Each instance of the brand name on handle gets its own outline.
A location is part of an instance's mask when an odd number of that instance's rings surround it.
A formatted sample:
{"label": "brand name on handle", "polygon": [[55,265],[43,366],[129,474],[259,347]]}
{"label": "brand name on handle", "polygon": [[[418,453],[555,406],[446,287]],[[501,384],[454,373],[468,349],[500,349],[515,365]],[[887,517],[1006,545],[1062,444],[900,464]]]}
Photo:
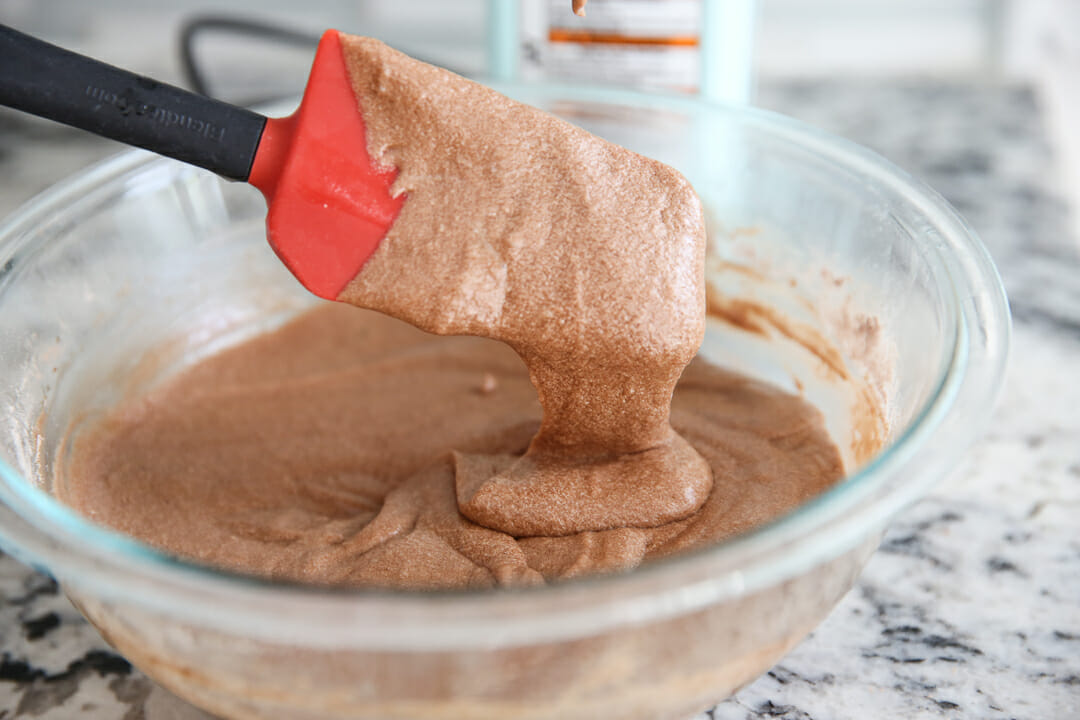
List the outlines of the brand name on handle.
{"label": "brand name on handle", "polygon": [[164,126],[180,127],[217,142],[224,141],[226,129],[207,121],[140,101],[133,97],[130,90],[118,93],[94,86],[88,84],[85,94],[100,104],[114,107],[124,116],[132,115],[149,117],[152,121]]}

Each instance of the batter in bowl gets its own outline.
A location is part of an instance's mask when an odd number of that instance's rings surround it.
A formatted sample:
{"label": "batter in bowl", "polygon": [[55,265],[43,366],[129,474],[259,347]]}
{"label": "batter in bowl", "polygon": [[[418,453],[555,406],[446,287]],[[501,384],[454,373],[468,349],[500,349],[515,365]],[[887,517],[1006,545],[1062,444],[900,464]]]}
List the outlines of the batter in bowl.
{"label": "batter in bowl", "polygon": [[61,498],[85,514],[176,555],[246,573],[319,584],[425,588],[531,584],[593,572],[625,570],[643,561],[716,541],[784,513],[840,479],[844,466],[817,410],[796,397],[693,359],[705,324],[704,221],[694,190],[676,171],[450,73],[413,60],[373,40],[341,36],[349,72],[365,124],[370,157],[397,170],[393,191],[408,197],[389,234],[338,299],[368,310],[335,305],[303,315],[284,328],[207,359],[151,393],[115,409],[89,431],[74,437],[56,484]]}
{"label": "batter in bowl", "polygon": [[816,409],[794,396],[696,360],[689,365],[674,394],[671,424],[709,465],[715,485],[702,508],[688,518],[648,528],[625,527],[571,534],[551,533],[518,537],[477,524],[459,513],[455,479],[463,462],[481,475],[483,458],[521,458],[541,424],[541,410],[523,362],[506,346],[488,339],[436,337],[377,313],[334,304],[304,314],[289,325],[214,356],[147,395],[119,407],[76,440],[68,467],[61,467],[60,498],[90,517],[176,555],[244,573],[325,585],[373,585],[424,588],[531,584],[589,573],[630,569],[644,560],[711,543],[782,514],[840,479],[843,465]]}

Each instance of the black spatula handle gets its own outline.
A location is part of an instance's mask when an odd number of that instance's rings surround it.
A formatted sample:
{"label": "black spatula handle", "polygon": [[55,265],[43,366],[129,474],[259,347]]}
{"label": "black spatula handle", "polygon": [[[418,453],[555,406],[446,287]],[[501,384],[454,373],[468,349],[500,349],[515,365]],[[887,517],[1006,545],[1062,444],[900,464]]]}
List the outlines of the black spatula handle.
{"label": "black spatula handle", "polygon": [[266,120],[265,116],[196,94],[93,60],[0,25],[0,104],[53,120],[211,170],[229,179],[247,180]]}

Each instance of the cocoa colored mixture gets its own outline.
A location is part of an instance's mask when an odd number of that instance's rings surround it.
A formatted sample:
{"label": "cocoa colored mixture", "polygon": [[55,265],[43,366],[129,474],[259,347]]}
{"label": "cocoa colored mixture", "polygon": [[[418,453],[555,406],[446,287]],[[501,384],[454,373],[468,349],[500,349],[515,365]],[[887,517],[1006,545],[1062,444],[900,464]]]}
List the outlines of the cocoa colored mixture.
{"label": "cocoa colored mixture", "polygon": [[819,412],[801,399],[694,359],[679,382],[672,404],[672,425],[710,465],[716,487],[693,517],[652,528],[622,528],[569,535],[519,538],[475,524],[458,512],[454,474],[466,462],[479,474],[483,457],[521,456],[541,424],[541,410],[523,362],[504,344],[481,338],[433,336],[375,312],[329,303],[281,328],[201,362],[156,391],[116,409],[76,439],[68,463],[58,471],[59,497],[91,518],[177,555],[244,573],[317,584],[434,588],[525,584],[631,568],[646,560],[708,544],[776,517],[832,485],[843,474],[839,454],[825,432]]}
{"label": "cocoa colored mixture", "polygon": [[480,524],[516,535],[564,534],[626,526],[652,526],[687,517],[703,503],[713,482],[707,465],[670,427],[668,415],[673,385],[702,342],[705,313],[704,272],[705,229],[700,202],[688,182],[672,168],[607,142],[553,116],[449,72],[412,59],[375,40],[342,35],[344,54],[366,127],[370,157],[399,170],[392,191],[408,195],[402,211],[372,257],[338,299],[380,311],[436,334],[484,336],[505,342],[524,359],[544,410],[542,426],[523,457],[459,458],[457,488],[461,513]]}
{"label": "cocoa colored mixture", "polygon": [[240,571],[321,584],[372,584],[416,588],[527,584],[584,573],[630,568],[643,560],[714,541],[785,512],[842,477],[842,463],[817,410],[779,391],[695,361],[705,324],[704,227],[700,203],[687,181],[674,170],[446,71],[416,61],[373,40],[342,35],[345,59],[363,118],[370,157],[398,171],[392,192],[408,196],[388,235],[338,300],[393,316],[431,334],[475,337],[437,338],[368,310],[328,306],[283,329],[211,358],[156,392],[120,408],[75,444],[60,487],[62,498],[90,516],[171,552]]}

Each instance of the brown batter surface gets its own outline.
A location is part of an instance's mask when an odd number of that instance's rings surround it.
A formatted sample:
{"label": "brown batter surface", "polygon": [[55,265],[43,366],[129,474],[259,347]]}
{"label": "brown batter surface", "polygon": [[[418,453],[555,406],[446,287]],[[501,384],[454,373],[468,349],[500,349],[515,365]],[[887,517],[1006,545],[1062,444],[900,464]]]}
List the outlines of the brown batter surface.
{"label": "brown batter surface", "polygon": [[711,543],[776,517],[830,486],[843,475],[840,458],[816,409],[794,396],[695,359],[675,389],[670,420],[676,429],[710,465],[717,487],[693,517],[653,528],[623,528],[563,536],[518,538],[477,525],[457,512],[454,465],[488,456],[521,456],[540,426],[542,412],[522,361],[506,346],[487,339],[435,337],[378,313],[329,304],[299,317],[287,326],[211,357],[149,394],[117,408],[75,439],[57,475],[57,496],[87,516],[176,555],[238,572],[323,585],[374,585],[413,588],[520,586],[590,573],[629,569],[646,560]]}
{"label": "brown batter surface", "polygon": [[407,197],[388,235],[338,299],[366,309],[329,306],[200,364],[150,395],[120,408],[75,443],[57,484],[59,496],[89,516],[178,555],[248,573],[313,583],[420,588],[531,584],[586,573],[627,569],[648,559],[717,540],[777,516],[827,487],[842,476],[842,462],[815,409],[775,389],[692,360],[702,340],[705,325],[704,228],[701,206],[689,183],[673,169],[592,136],[579,128],[439,68],[420,63],[373,40],[342,35],[343,51],[374,161],[397,169],[393,192]]}
{"label": "brown batter surface", "polygon": [[704,267],[705,233],[701,204],[689,183],[674,169],[603,140],[553,116],[442,69],[419,62],[373,39],[341,36],[345,57],[366,129],[370,157],[399,171],[392,190],[408,196],[387,237],[338,299],[378,310],[436,334],[485,336],[507,343],[525,362],[544,410],[541,426],[524,455],[458,456],[457,493],[462,513],[482,525],[520,536],[654,526],[688,517],[704,503],[713,482],[707,463],[670,427],[668,415],[675,383],[703,340],[705,313]]}

